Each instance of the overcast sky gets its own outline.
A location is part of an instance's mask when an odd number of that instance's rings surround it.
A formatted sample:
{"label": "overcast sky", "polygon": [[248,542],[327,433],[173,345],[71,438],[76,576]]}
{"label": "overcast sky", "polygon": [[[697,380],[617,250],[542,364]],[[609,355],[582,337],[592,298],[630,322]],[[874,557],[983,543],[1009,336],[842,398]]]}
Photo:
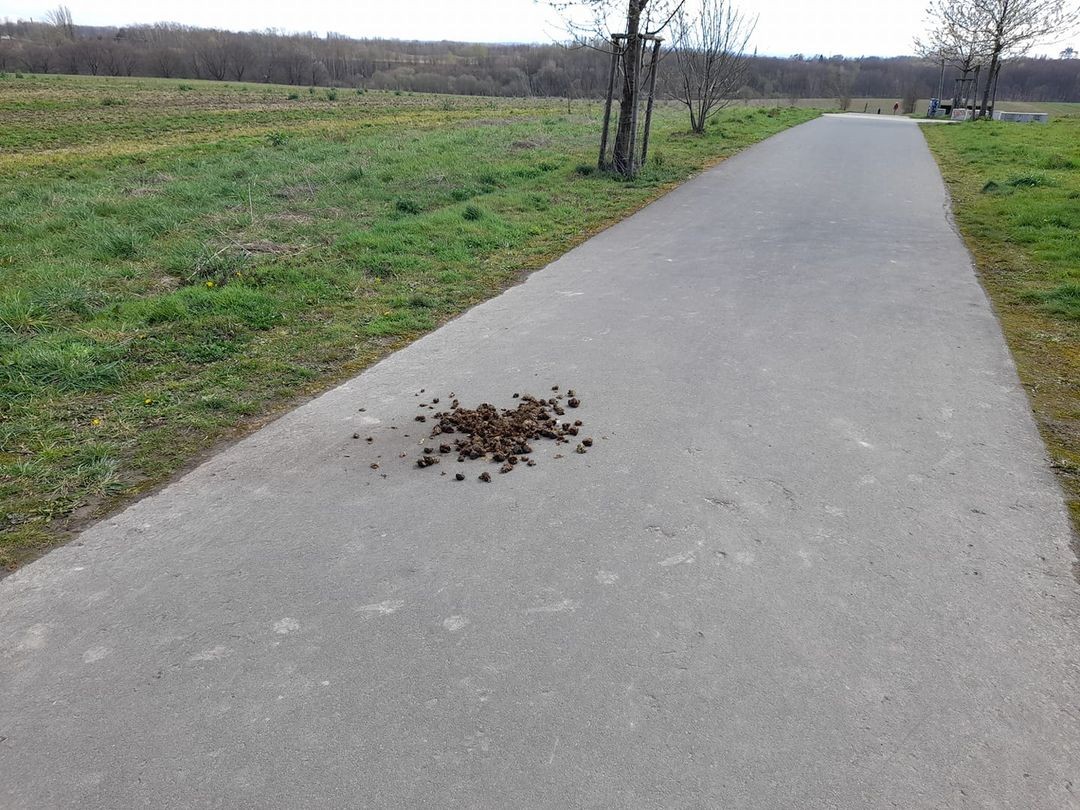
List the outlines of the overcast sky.
{"label": "overcast sky", "polygon": [[[352,36],[431,40],[442,39],[483,42],[546,42],[565,38],[557,15],[550,11],[547,3],[528,0],[345,0],[314,2],[265,0],[56,0],[70,6],[76,24],[119,25],[168,21],[190,25],[240,30],[275,28],[293,31],[336,32]],[[739,7],[761,17],[753,43],[762,54],[895,55],[911,53],[913,36],[921,30],[926,0],[740,0]],[[40,18],[54,3],[23,0],[0,0],[0,18]],[[1061,47],[1036,50],[1056,53]]]}

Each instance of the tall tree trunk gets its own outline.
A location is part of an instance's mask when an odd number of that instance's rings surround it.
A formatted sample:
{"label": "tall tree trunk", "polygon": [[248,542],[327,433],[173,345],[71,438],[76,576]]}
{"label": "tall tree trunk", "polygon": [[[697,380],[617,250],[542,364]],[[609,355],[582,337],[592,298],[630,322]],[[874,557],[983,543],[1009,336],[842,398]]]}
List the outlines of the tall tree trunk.
{"label": "tall tree trunk", "polygon": [[983,97],[979,113],[980,117],[986,117],[988,109],[992,86],[997,73],[1000,67],[999,56],[1001,49],[1000,45],[996,44],[991,56],[991,61],[986,84],[984,88]]}
{"label": "tall tree trunk", "polygon": [[640,80],[639,74],[641,42],[639,37],[641,12],[647,0],[629,0],[626,33],[628,37],[627,44],[623,54],[623,81],[617,130],[613,154],[613,166],[615,171],[626,176],[632,176],[634,172],[634,156],[632,152],[632,134],[633,114],[638,96],[637,90]]}

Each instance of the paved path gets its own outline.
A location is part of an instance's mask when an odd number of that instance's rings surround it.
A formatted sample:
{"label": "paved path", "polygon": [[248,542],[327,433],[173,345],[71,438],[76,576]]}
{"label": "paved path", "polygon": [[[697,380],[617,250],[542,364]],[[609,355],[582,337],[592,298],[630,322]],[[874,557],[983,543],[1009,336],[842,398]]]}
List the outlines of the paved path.
{"label": "paved path", "polygon": [[[998,326],[947,218],[944,188],[915,125],[827,117],[778,136],[723,164],[500,296],[214,458],[175,484],[0,583],[0,805],[7,807],[807,807],[1077,807],[1080,793],[1080,603],[1065,513]],[[553,383],[577,388],[595,448],[587,455],[553,459],[485,484],[439,476],[443,466],[420,472],[395,457],[418,437],[416,390],[508,403],[512,391],[543,391]]]}

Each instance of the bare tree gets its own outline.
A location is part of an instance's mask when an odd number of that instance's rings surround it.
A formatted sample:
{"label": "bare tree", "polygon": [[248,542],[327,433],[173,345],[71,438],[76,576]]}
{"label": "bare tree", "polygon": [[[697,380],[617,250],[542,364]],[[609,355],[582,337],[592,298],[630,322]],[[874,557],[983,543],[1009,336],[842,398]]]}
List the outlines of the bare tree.
{"label": "bare tree", "polygon": [[170,78],[178,73],[182,68],[183,61],[181,57],[181,51],[177,48],[163,46],[159,46],[153,53],[153,65],[156,70],[158,75],[165,78]]}
{"label": "bare tree", "polygon": [[[960,86],[964,86],[971,75],[988,57],[986,34],[987,21],[979,9],[969,0],[933,0],[926,12],[927,34],[915,40],[915,49],[920,56],[942,61],[960,71],[962,80]],[[954,107],[961,103],[959,86],[953,96]]]}
{"label": "bare tree", "polygon": [[39,73],[44,74],[48,73],[54,62],[55,49],[50,46],[34,45],[22,51],[22,61],[28,71],[32,73]]}
{"label": "bare tree", "polygon": [[223,45],[225,50],[229,69],[235,81],[242,81],[248,69],[255,58],[254,51],[246,37],[240,34],[228,34]]}
{"label": "bare tree", "polygon": [[209,74],[212,79],[222,82],[226,77],[230,59],[230,50],[221,35],[216,32],[206,32],[196,43],[194,49],[194,58],[198,68]]}
{"label": "bare tree", "polygon": [[121,54],[122,46],[115,41],[104,43],[100,52],[102,69],[106,75],[113,76],[120,76],[124,68],[124,61]]}
{"label": "bare tree", "polygon": [[102,68],[102,47],[100,42],[96,40],[82,42],[79,47],[82,64],[90,75],[97,76]]}
{"label": "bare tree", "polygon": [[[960,76],[953,93],[953,107],[968,106],[972,76],[978,84],[978,73],[989,57],[986,40],[986,18],[971,0],[933,0],[927,10],[928,35],[915,39],[915,51],[921,56],[937,60],[960,71]],[[944,66],[941,74],[944,81]]]}
{"label": "bare tree", "polygon": [[747,17],[728,0],[701,0],[691,13],[681,7],[672,20],[672,47],[670,52],[674,59],[674,79],[673,96],[688,109],[692,132],[702,133],[709,119],[733,100],[747,73],[748,63],[747,45],[757,25],[757,17]]}
{"label": "bare tree", "polygon": [[1066,36],[1077,24],[1080,19],[1080,8],[1070,6],[1065,0],[968,0],[976,16],[981,18],[983,26],[983,39],[986,43],[990,58],[988,77],[984,87],[980,115],[986,115],[990,102],[992,87],[996,82],[1003,59],[1024,55],[1037,42]]}
{"label": "bare tree", "polygon": [[[611,167],[618,173],[631,178],[635,173],[634,136],[642,75],[643,37],[654,37],[660,34],[682,8],[686,0],[549,0],[551,5],[562,12],[568,28],[580,45],[598,47],[597,42],[610,43],[621,64],[622,85],[619,93],[620,103]],[[621,39],[613,38],[612,23],[621,19],[621,10],[625,6],[625,25],[620,32]]]}
{"label": "bare tree", "polygon": [[45,13],[45,18],[48,23],[53,26],[61,39],[70,40],[75,40],[75,31],[73,19],[70,9],[64,5],[60,5]]}

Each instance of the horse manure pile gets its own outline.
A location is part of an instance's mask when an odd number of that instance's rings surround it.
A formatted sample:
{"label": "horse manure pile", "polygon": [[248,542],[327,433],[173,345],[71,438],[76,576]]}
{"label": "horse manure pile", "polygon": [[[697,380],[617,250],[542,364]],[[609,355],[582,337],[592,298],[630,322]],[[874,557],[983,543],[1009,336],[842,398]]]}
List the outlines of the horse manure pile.
{"label": "horse manure pile", "polygon": [[[425,468],[438,464],[443,457],[455,455],[458,462],[483,459],[500,465],[499,473],[506,474],[521,466],[535,466],[536,462],[532,457],[535,442],[552,441],[558,444],[572,443],[582,430],[583,421],[566,417],[566,408],[575,409],[582,404],[572,389],[561,395],[558,386],[553,386],[553,396],[546,399],[515,393],[512,398],[520,400],[516,408],[503,410],[485,402],[475,408],[463,408],[457,399],[453,400],[450,410],[434,413],[432,419],[435,423],[430,435],[439,442],[437,446],[426,447],[416,463],[418,467]],[[584,454],[593,443],[591,438],[584,438],[577,443],[576,452]],[[490,473],[482,472],[478,479],[489,483],[492,479]],[[455,480],[464,480],[465,476],[457,472]]]}

